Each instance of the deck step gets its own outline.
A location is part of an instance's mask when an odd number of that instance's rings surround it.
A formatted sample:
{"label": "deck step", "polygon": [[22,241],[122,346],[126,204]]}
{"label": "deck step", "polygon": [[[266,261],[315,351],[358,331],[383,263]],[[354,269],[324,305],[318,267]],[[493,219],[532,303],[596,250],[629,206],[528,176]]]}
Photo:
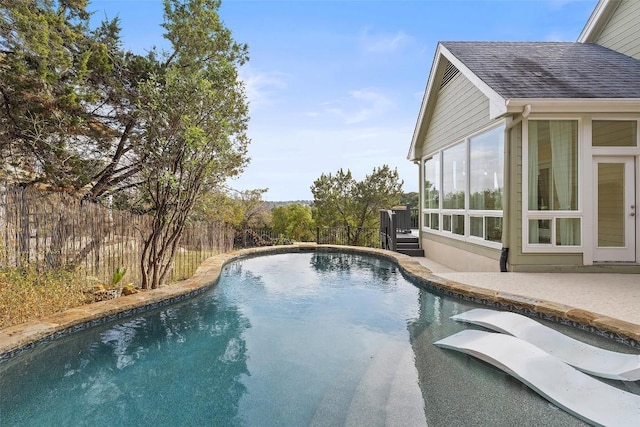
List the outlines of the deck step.
{"label": "deck step", "polygon": [[410,235],[398,235],[396,238],[396,242],[399,243],[419,243],[419,241],[418,237]]}
{"label": "deck step", "polygon": [[424,257],[424,250],[419,248],[403,248],[405,249],[398,248],[397,251],[399,253],[414,257]]}
{"label": "deck step", "polygon": [[521,381],[533,390],[556,405],[590,424],[611,426],[636,425],[640,416],[640,396],[617,388],[600,381],[576,369],[532,344],[510,335],[474,330],[465,330],[433,343],[437,346],[469,354],[498,368]]}
{"label": "deck step", "polygon": [[572,338],[527,317],[516,313],[484,309],[474,309],[451,317],[454,320],[478,325],[499,332],[514,336],[530,343],[584,372],[597,376],[610,379],[626,381],[640,381],[640,355],[621,353],[595,347]]}

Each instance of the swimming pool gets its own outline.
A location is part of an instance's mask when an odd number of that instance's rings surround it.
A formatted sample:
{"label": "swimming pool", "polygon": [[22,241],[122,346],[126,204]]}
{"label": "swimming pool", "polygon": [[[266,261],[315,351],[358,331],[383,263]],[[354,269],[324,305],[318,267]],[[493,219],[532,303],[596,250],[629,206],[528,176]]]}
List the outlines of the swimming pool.
{"label": "swimming pool", "polygon": [[[432,342],[468,327],[448,318],[476,306],[422,290],[405,279],[394,263],[376,257],[332,252],[314,252],[271,255],[234,261],[224,269],[217,286],[197,298],[120,322],[87,330],[38,347],[0,365],[0,410],[2,425],[213,425],[217,426],[394,425],[546,425],[565,426],[584,425],[581,421],[553,406],[518,381],[478,360],[434,347]],[[604,347],[617,350],[618,344],[574,330],[570,331]]]}

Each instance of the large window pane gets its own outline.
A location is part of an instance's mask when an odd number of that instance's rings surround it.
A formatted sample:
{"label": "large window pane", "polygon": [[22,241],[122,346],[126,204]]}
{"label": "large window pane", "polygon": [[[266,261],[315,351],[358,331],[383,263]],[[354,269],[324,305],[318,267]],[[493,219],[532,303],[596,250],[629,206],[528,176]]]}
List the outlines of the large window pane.
{"label": "large window pane", "polygon": [[461,143],[448,149],[443,152],[443,174],[442,178],[443,184],[443,209],[465,209],[465,190],[466,168],[466,154],[465,145]]}
{"label": "large window pane", "polygon": [[577,210],[578,202],[578,154],[577,121],[540,120],[529,122],[528,142],[529,170],[528,182],[529,198],[529,210]]}
{"label": "large window pane", "polygon": [[439,200],[440,182],[439,184],[440,168],[439,161],[436,157],[425,161],[424,166],[424,208],[429,209],[435,209],[439,208]]}
{"label": "large window pane", "polygon": [[470,140],[470,209],[485,210],[502,210],[502,200],[504,161],[504,127],[498,127],[475,137]]}
{"label": "large window pane", "polygon": [[637,121],[593,121],[592,128],[592,145],[595,147],[633,147],[637,146]]}

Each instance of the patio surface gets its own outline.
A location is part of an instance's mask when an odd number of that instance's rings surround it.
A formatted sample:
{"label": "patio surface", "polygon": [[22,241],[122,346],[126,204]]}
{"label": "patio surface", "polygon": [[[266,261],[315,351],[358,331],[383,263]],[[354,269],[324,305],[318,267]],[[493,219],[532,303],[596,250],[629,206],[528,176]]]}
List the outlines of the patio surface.
{"label": "patio surface", "polygon": [[544,300],[573,307],[622,321],[640,325],[640,274],[586,273],[544,273],[458,272],[426,258],[416,258],[420,264],[431,270],[434,274],[447,280],[463,284],[526,297],[537,300]]}

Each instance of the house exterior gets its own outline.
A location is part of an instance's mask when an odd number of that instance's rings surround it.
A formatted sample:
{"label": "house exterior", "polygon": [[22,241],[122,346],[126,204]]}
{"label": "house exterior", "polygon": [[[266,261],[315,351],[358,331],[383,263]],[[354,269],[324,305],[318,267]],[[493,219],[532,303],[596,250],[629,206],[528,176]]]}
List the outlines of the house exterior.
{"label": "house exterior", "polygon": [[640,272],[640,224],[637,206],[640,194],[640,0],[600,0],[576,43],[468,42],[442,42],[438,45],[408,156],[409,160],[419,164],[421,201],[420,240],[427,257],[461,271],[597,271]]}

